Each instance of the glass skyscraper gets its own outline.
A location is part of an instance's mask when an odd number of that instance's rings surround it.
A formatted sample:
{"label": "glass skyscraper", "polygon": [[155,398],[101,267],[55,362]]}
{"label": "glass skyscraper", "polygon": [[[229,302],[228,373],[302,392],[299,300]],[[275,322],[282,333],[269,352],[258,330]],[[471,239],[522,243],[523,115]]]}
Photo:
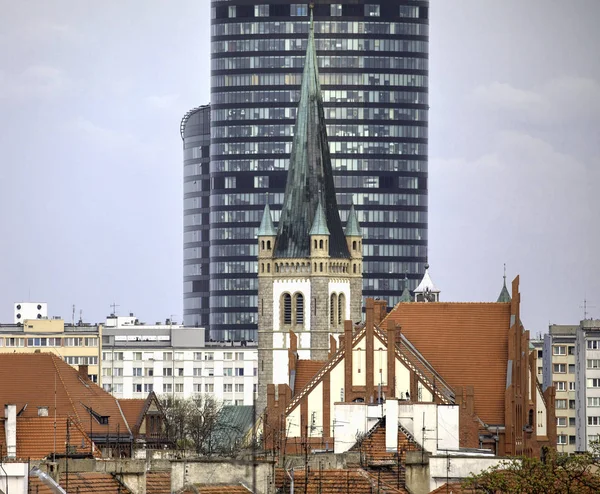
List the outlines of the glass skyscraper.
{"label": "glass skyscraper", "polygon": [[[338,200],[344,222],[351,202],[355,204],[364,237],[364,296],[386,298],[392,307],[400,298],[406,274],[412,290],[422,275],[427,255],[428,2],[408,0],[350,1],[316,0],[314,4],[315,33],[322,90]],[[257,232],[265,202],[270,204],[277,223],[282,203],[309,26],[309,4],[278,0],[271,3],[243,0],[212,0],[212,62],[210,144],[210,248],[209,315],[210,337],[215,340],[256,340],[257,304]],[[187,206],[201,208],[201,198]]]}

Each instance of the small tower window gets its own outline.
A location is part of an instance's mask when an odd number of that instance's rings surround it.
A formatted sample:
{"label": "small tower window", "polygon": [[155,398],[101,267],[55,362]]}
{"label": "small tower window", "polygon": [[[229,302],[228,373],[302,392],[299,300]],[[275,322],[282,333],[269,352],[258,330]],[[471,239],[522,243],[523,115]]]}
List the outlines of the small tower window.
{"label": "small tower window", "polygon": [[267,267],[267,272],[270,273],[270,265],[268,262]]}
{"label": "small tower window", "polygon": [[295,299],[295,312],[296,318],[295,323],[298,325],[303,325],[304,323],[304,302],[303,295],[301,294],[296,294]]}
{"label": "small tower window", "polygon": [[356,264],[353,264],[353,272],[355,275],[357,271],[356,268]]}
{"label": "small tower window", "polygon": [[320,240],[319,243],[319,248],[322,249],[323,249],[323,240]]}
{"label": "small tower window", "polygon": [[342,325],[346,317],[345,314],[345,296],[344,294],[340,294],[338,300],[338,325]]}
{"label": "small tower window", "polygon": [[330,326],[335,326],[335,324],[336,320],[335,320],[337,309],[337,296],[336,294],[332,294],[330,298]]}
{"label": "small tower window", "polygon": [[261,249],[264,250],[265,248],[265,241],[263,241],[265,240],[261,241]]}
{"label": "small tower window", "polygon": [[287,293],[283,295],[283,308],[282,306],[283,314],[283,324],[290,325],[292,324],[292,299],[290,294]]}
{"label": "small tower window", "polygon": [[355,241],[353,241],[352,245],[352,249],[355,250],[357,249],[357,242]]}
{"label": "small tower window", "polygon": [[314,243],[314,249],[317,249],[317,241],[315,238]]}
{"label": "small tower window", "polygon": [[261,272],[265,273],[264,272],[264,263],[261,263]]}
{"label": "small tower window", "polygon": [[267,242],[267,249],[270,250],[271,248],[271,242],[269,239]]}
{"label": "small tower window", "polygon": [[320,266],[320,272],[323,272],[323,264],[321,261],[319,268]]}

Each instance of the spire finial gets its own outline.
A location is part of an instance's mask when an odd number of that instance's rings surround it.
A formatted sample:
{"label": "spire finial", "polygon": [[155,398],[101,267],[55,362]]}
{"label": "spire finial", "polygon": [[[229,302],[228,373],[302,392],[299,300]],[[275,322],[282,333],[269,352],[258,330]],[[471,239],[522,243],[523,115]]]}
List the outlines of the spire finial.
{"label": "spire finial", "polygon": [[503,276],[505,286],[506,284],[506,263],[504,263],[504,274]]}
{"label": "spire finial", "polygon": [[309,5],[310,11],[310,28],[311,32],[314,32],[314,26],[313,15],[314,3],[311,2]]}

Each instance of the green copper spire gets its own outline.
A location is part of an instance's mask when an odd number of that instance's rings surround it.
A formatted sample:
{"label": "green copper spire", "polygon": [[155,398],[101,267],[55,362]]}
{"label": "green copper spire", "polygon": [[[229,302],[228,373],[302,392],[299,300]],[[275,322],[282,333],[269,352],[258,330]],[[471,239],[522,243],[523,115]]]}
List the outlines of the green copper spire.
{"label": "green copper spire", "polygon": [[266,203],[264,210],[262,220],[260,226],[258,230],[258,236],[276,236],[277,233],[273,224],[269,205]]}
{"label": "green copper spire", "polygon": [[327,226],[327,221],[320,201],[319,201],[312,226],[309,235],[325,235],[329,236],[330,234],[329,230]]}
{"label": "green copper spire", "polygon": [[503,280],[504,278],[503,287],[499,296],[497,300],[497,303],[510,303],[511,301],[511,297],[508,291],[506,284],[506,265],[504,265],[504,273]]}
{"label": "green copper spire", "polygon": [[274,256],[279,257],[303,258],[310,256],[310,234],[319,204],[321,204],[325,221],[324,225],[330,234],[329,245],[329,255],[333,258],[350,258],[337,204],[320,85],[314,37],[313,19],[311,10],[310,28],[293,141],[290,157],[285,196],[275,244]]}
{"label": "green copper spire", "polygon": [[345,236],[358,236],[362,237],[362,233],[361,229],[356,213],[353,203],[349,211],[345,232]]}
{"label": "green copper spire", "polygon": [[403,282],[404,287],[399,302],[404,302],[404,303],[413,301],[408,286],[408,277],[406,272],[405,275]]}

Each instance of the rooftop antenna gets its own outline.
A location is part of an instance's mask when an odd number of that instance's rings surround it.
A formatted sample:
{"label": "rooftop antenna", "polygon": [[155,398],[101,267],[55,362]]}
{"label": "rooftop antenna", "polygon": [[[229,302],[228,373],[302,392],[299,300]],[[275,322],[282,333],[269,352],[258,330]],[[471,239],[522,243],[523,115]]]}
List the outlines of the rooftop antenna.
{"label": "rooftop antenna", "polygon": [[504,263],[504,274],[503,276],[505,286],[506,284],[506,263]]}
{"label": "rooftop antenna", "polygon": [[120,306],[120,305],[113,302],[114,303],[109,306],[112,308],[112,312],[116,317],[117,313],[117,308],[121,307]]}
{"label": "rooftop antenna", "polygon": [[75,324],[74,319],[75,321],[75,313],[76,307],[74,303],[72,306],[72,323],[73,327]]}
{"label": "rooftop antenna", "polygon": [[82,309],[80,309],[79,314],[79,323],[82,324],[83,324],[82,313],[83,312]]}
{"label": "rooftop antenna", "polygon": [[588,309],[591,308],[596,308],[596,306],[590,305],[588,305],[588,301],[586,296],[584,294],[583,306],[579,306],[584,310],[584,320],[586,320],[588,315]]}

